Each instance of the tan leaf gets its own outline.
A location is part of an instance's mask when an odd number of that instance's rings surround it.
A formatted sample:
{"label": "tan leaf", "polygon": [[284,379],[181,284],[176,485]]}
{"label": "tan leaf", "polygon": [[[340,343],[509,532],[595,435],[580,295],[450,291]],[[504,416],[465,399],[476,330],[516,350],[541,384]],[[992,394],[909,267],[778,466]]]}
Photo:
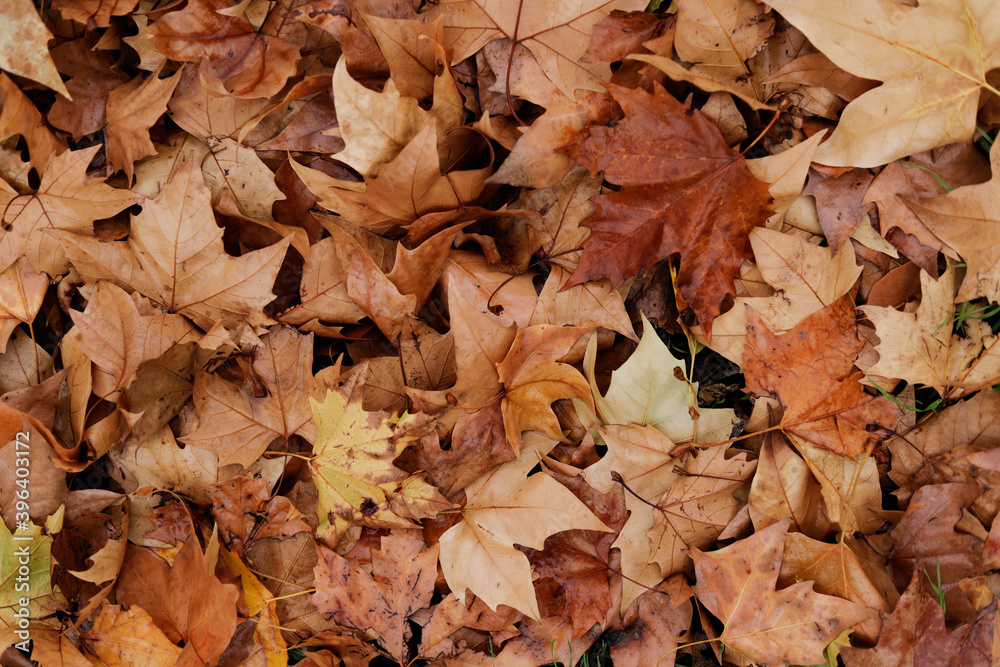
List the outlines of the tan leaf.
{"label": "tan leaf", "polygon": [[90,178],[87,174],[87,168],[100,148],[94,147],[77,151],[67,151],[53,158],[44,170],[37,193],[18,196],[9,203],[4,214],[4,225],[7,230],[0,239],[0,266],[8,267],[21,255],[25,255],[35,268],[55,276],[67,271],[66,251],[56,237],[50,235],[44,231],[51,228],[89,237],[93,234],[92,224],[96,220],[110,217],[139,200],[134,193],[109,186],[102,179]]}
{"label": "tan leaf", "polygon": [[0,8],[0,24],[3,28],[0,32],[0,68],[13,74],[37,81],[68,98],[71,97],[62,81],[49,54],[48,43],[52,36],[42,21],[30,0],[12,0]]}
{"label": "tan leaf", "polygon": [[465,602],[469,590],[494,610],[502,603],[537,619],[539,614],[531,579],[531,570],[527,557],[514,547],[514,543],[536,549],[544,548],[545,538],[559,531],[575,529],[603,531],[610,530],[568,490],[543,472],[528,476],[529,471],[557,442],[535,432],[527,434],[519,459],[502,464],[480,478],[465,489],[467,499],[460,521],[440,537],[440,561],[446,581],[458,599]]}
{"label": "tan leaf", "polygon": [[53,8],[57,9],[64,18],[73,20],[85,25],[93,24],[99,27],[109,27],[111,17],[127,15],[133,11],[138,3],[138,0],[113,0],[109,2],[105,0],[56,0],[53,4]]}
{"label": "tan leaf", "polygon": [[129,184],[132,180],[134,162],[141,158],[156,154],[156,150],[149,138],[149,129],[166,111],[168,101],[181,77],[175,75],[165,79],[158,78],[163,69],[159,68],[146,78],[139,76],[117,87],[107,95],[107,122],[104,128],[109,172],[124,169]]}
{"label": "tan leaf", "polygon": [[23,136],[30,150],[31,165],[40,175],[54,154],[63,150],[62,145],[48,126],[37,109],[8,76],[0,73],[0,89],[3,107],[0,111],[0,133],[4,138],[17,134]]}
{"label": "tan leaf", "polygon": [[953,266],[936,280],[921,271],[922,299],[916,312],[900,312],[888,307],[864,306],[860,308],[875,326],[880,343],[874,347],[880,356],[875,364],[861,364],[867,374],[900,379],[933,387],[945,398],[959,397],[994,384],[1000,379],[1000,338],[993,333],[989,325],[981,320],[967,320],[964,338],[952,332],[958,276]]}
{"label": "tan leaf", "polygon": [[246,468],[259,458],[273,440],[279,437],[288,438],[297,433],[311,442],[317,437],[307,399],[311,389],[313,336],[299,334],[291,329],[280,327],[261,337],[262,346],[255,351],[253,363],[238,371],[240,377],[237,385],[215,374],[196,372],[193,399],[199,415],[199,429],[182,437],[183,441],[213,452],[220,456],[219,464],[239,463]]}
{"label": "tan leaf", "polygon": [[730,546],[714,552],[693,551],[697,581],[694,588],[698,600],[723,621],[725,627],[720,639],[742,659],[771,665],[814,664],[823,662],[823,650],[841,632],[863,621],[877,616],[877,612],[859,604],[815,592],[811,582],[802,582],[778,591],[776,587],[782,558],[782,545],[788,522],[780,522]]}
{"label": "tan leaf", "polygon": [[456,64],[480,50],[488,42],[503,38],[521,43],[531,52],[551,80],[570,99],[574,99],[574,91],[579,88],[600,91],[600,83],[611,77],[608,65],[580,63],[596,23],[615,10],[639,10],[645,8],[640,0],[588,0],[554,15],[547,3],[536,0],[527,0],[523,2],[494,4],[481,0],[445,0],[429,9],[428,15],[432,20],[443,16],[446,40],[455,51],[452,62]]}
{"label": "tan leaf", "polygon": [[217,226],[212,214],[209,191],[195,162],[188,159],[156,199],[145,202],[142,212],[134,217],[128,240],[106,243],[77,234],[64,233],[60,236],[76,269],[90,280],[108,280],[138,291],[170,311],[185,314],[208,331],[216,321],[232,327],[244,322],[256,327],[271,322],[260,309],[273,298],[270,290],[289,241],[285,240],[270,247],[235,258],[224,254],[222,242],[223,230]]}
{"label": "tan leaf", "polygon": [[825,537],[831,525],[823,510],[823,502],[819,484],[812,476],[807,465],[788,444],[783,435],[771,433],[765,436],[759,454],[757,469],[751,483],[748,502],[750,516],[755,528],[759,530],[785,519],[791,519],[793,527],[805,534],[819,538]]}

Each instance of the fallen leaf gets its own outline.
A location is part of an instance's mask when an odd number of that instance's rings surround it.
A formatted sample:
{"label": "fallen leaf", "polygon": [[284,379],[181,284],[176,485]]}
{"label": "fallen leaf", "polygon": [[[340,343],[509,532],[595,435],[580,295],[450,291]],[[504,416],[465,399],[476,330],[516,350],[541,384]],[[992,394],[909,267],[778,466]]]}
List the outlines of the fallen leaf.
{"label": "fallen leaf", "polygon": [[125,610],[119,605],[108,605],[103,606],[91,629],[83,635],[83,640],[104,664],[111,667],[131,665],[139,661],[157,667],[173,667],[183,650],[170,641],[154,623],[150,615],[137,604]]}
{"label": "fallen leaf", "polygon": [[833,166],[876,167],[901,157],[947,144],[968,140],[975,132],[975,117],[981,90],[988,87],[984,74],[999,64],[990,45],[996,40],[992,23],[986,18],[986,7],[970,6],[951,0],[907,6],[887,0],[879,0],[876,9],[860,0],[846,0],[833,6],[818,0],[799,2],[777,0],[769,5],[801,31],[836,65],[858,77],[883,81],[882,85],[858,97],[845,108],[837,129],[817,151],[815,161]]}
{"label": "fallen leaf", "polygon": [[955,313],[955,296],[958,286],[957,270],[951,266],[936,281],[921,272],[922,299],[916,313],[900,312],[887,307],[865,306],[860,308],[875,326],[880,342],[875,348],[879,355],[878,362],[860,365],[870,375],[901,379],[935,388],[945,398],[959,397],[997,383],[1000,378],[1000,340],[983,320],[967,320],[964,338],[953,332],[951,324]]}
{"label": "fallen leaf", "polygon": [[48,42],[53,36],[42,21],[30,0],[12,0],[0,10],[3,28],[0,33],[0,68],[13,74],[37,81],[68,98],[71,97],[62,81],[48,51]]}
{"label": "fallen leaf", "polygon": [[107,99],[107,122],[105,126],[106,150],[110,171],[124,170],[129,183],[132,179],[134,161],[156,153],[155,147],[149,138],[149,129],[167,109],[167,104],[179,80],[180,76],[172,76],[165,80],[158,77],[163,69],[159,68],[146,78],[139,76],[109,92]]}
{"label": "fallen leaf", "polygon": [[742,659],[771,665],[814,664],[824,662],[823,649],[842,631],[877,615],[875,611],[859,604],[815,592],[811,582],[798,583],[779,591],[775,589],[782,558],[782,545],[788,522],[779,522],[735,544],[713,552],[693,551],[696,579],[694,590],[698,600],[722,621],[726,627],[719,638]]}
{"label": "fallen leaf", "polygon": [[[60,237],[76,269],[91,280],[108,280],[139,292],[170,311],[186,315],[207,330],[216,322],[236,327],[242,321],[258,327],[270,322],[260,308],[274,298],[270,290],[289,242],[287,239],[268,248],[250,252],[238,258],[226,256],[222,244],[223,231],[217,226],[211,211],[210,195],[197,164],[188,160],[157,199],[145,201],[142,213],[133,217],[131,233],[126,241],[103,243],[93,238],[65,232]],[[174,245],[177,237],[184,237],[184,244]]]}
{"label": "fallen leaf", "polygon": [[572,100],[575,90],[581,88],[600,91],[600,83],[611,77],[608,65],[579,62],[589,45],[586,37],[592,34],[596,23],[615,10],[638,10],[643,8],[641,0],[589,0],[579,5],[567,8],[554,15],[546,4],[537,0],[520,0],[515,4],[494,5],[483,0],[447,0],[431,6],[428,16],[432,21],[442,16],[446,41],[455,52],[451,64],[456,64],[483,48],[490,41],[506,38],[514,44],[519,43],[529,50],[555,85]]}
{"label": "fallen leaf", "polygon": [[[716,128],[697,111],[691,112],[662,91],[652,95],[611,85],[608,89],[625,112],[625,119],[613,128],[590,127],[578,142],[564,150],[593,173],[604,171],[606,180],[623,187],[620,191],[594,197],[599,211],[586,222],[592,233],[583,244],[584,252],[569,285],[608,277],[615,288],[634,273],[675,252],[683,253],[676,283],[708,332],[725,296],[733,292],[732,283],[744,258],[750,258],[747,236],[753,227],[763,223],[772,212],[767,186],[752,176],[744,160],[724,143]],[[638,144],[656,146],[654,156],[636,155],[632,147]]]}
{"label": "fallen leaf", "polygon": [[319,546],[320,559],[315,568],[316,593],[312,597],[313,604],[323,613],[340,623],[363,630],[374,629],[381,643],[398,663],[405,663],[409,654],[405,641],[409,634],[407,619],[417,610],[430,606],[436,575],[439,544],[427,548],[414,530],[397,535],[383,537],[380,550],[372,551],[372,572],[368,573],[355,562],[348,561],[324,546]]}
{"label": "fallen leaf", "polygon": [[460,601],[465,602],[469,590],[494,610],[502,603],[536,619],[540,617],[531,580],[531,570],[527,557],[514,547],[514,543],[539,550],[544,547],[545,538],[557,532],[574,529],[604,531],[610,530],[599,520],[568,490],[543,472],[528,476],[529,471],[557,442],[553,440],[535,432],[527,434],[520,458],[500,465],[465,488],[466,502],[461,512],[461,520],[441,536],[441,567],[449,587]]}

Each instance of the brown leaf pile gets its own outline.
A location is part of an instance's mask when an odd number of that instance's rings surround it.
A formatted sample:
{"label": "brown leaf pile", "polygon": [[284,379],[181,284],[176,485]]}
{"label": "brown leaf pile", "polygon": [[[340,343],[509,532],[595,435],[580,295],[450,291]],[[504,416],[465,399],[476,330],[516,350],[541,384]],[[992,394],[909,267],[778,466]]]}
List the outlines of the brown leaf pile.
{"label": "brown leaf pile", "polygon": [[611,664],[990,665],[1000,662],[1000,392],[1000,148],[992,146],[1000,123],[1000,32],[992,3],[951,0],[678,0],[646,6],[645,0],[51,0],[3,0],[0,9],[0,664],[329,667]]}

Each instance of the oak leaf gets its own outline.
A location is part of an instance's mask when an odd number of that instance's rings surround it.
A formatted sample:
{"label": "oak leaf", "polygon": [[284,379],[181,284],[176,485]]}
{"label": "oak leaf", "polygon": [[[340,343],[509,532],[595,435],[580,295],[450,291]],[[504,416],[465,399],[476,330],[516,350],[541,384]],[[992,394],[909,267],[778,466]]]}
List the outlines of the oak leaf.
{"label": "oak leaf", "polygon": [[743,158],[725,144],[716,127],[697,111],[690,111],[660,88],[655,94],[609,85],[609,91],[623,109],[626,117],[614,127],[590,127],[578,142],[563,149],[593,174],[602,170],[606,180],[622,187],[620,191],[593,197],[599,211],[584,224],[592,230],[570,284],[608,277],[615,287],[658,260],[677,252],[682,255],[676,284],[708,333],[726,295],[733,293],[733,282],[744,259],[750,258],[748,235],[752,228],[763,223],[773,213],[767,187],[750,173]]}
{"label": "oak leaf", "polygon": [[780,590],[776,589],[782,557],[782,544],[789,523],[784,520],[732,545],[713,552],[693,551],[696,579],[694,590],[699,601],[724,622],[725,628],[719,638],[742,659],[770,665],[815,664],[824,662],[823,650],[841,632],[877,615],[876,611],[862,605],[815,592],[812,582],[801,582]]}
{"label": "oak leaf", "polygon": [[953,332],[952,324],[956,309],[955,296],[958,286],[957,268],[950,267],[936,281],[923,271],[920,275],[922,298],[916,312],[900,312],[888,307],[864,306],[860,308],[875,326],[880,342],[875,348],[879,355],[877,363],[861,365],[867,374],[900,379],[933,387],[945,398],[956,398],[995,384],[1000,380],[1000,339],[985,321],[973,319],[966,322],[964,337]]}
{"label": "oak leaf", "polygon": [[312,602],[320,612],[342,624],[363,630],[374,629],[379,641],[399,664],[405,664],[409,654],[405,639],[410,634],[406,619],[415,612],[430,605],[436,577],[439,543],[427,548],[415,530],[382,537],[380,549],[371,553],[372,572],[368,572],[357,563],[345,559],[325,546],[319,546],[320,559],[315,568],[316,593],[312,595]]}
{"label": "oak leaf", "polygon": [[989,3],[968,5],[960,0],[941,0],[908,7],[889,0],[879,0],[873,5],[862,0],[847,0],[833,5],[820,0],[777,0],[769,5],[808,37],[815,46],[841,68],[854,75],[884,82],[880,86],[862,95],[847,106],[834,133],[817,151],[815,161],[834,166],[876,167],[905,156],[947,144],[968,140],[974,133],[980,90],[990,89],[985,73],[1000,66],[997,45],[1000,34],[991,20]]}
{"label": "oak leaf", "polygon": [[517,544],[540,550],[544,547],[545,538],[560,531],[575,529],[602,531],[610,530],[567,489],[543,472],[528,476],[529,472],[557,442],[533,431],[527,435],[519,458],[500,465],[465,488],[466,500],[459,522],[441,536],[440,562],[446,581],[459,600],[466,601],[468,589],[495,611],[498,604],[505,604],[535,619],[540,618],[527,557],[512,545]]}
{"label": "oak leaf", "polygon": [[171,312],[180,312],[208,331],[216,321],[233,328],[244,322],[255,327],[272,322],[262,313],[262,307],[273,299],[271,289],[289,240],[234,258],[225,254],[222,241],[223,230],[218,227],[212,214],[210,192],[204,184],[200,167],[190,159],[164,187],[159,197],[144,203],[143,211],[133,218],[129,240],[104,243],[94,238],[63,232],[60,237],[75,268],[88,280],[108,280],[141,293]]}
{"label": "oak leaf", "polygon": [[491,3],[486,0],[444,0],[429,7],[428,14],[432,20],[443,16],[446,42],[455,50],[451,63],[456,64],[479,51],[490,41],[505,38],[511,41],[511,48],[519,43],[529,50],[551,80],[568,98],[573,99],[575,90],[581,88],[600,91],[600,83],[611,77],[609,65],[581,62],[595,25],[614,10],[639,10],[643,8],[642,0],[590,0],[553,11],[552,6],[543,0],[519,0],[515,3]]}

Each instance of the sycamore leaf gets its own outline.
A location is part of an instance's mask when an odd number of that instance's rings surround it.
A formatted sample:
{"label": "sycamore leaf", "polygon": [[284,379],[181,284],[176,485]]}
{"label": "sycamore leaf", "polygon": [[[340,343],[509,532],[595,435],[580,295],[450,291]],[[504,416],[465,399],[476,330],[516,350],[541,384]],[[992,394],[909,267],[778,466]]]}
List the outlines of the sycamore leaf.
{"label": "sycamore leaf", "polygon": [[749,236],[757,266],[768,288],[776,292],[767,296],[741,296],[736,298],[734,307],[714,321],[711,341],[705,340],[703,331],[695,329],[698,340],[742,367],[747,331],[747,305],[756,312],[765,326],[774,333],[782,333],[801,323],[806,317],[835,302],[853,288],[862,272],[851,244],[846,244],[833,256],[829,249],[811,244],[797,234],[786,234],[766,229],[754,229]]}
{"label": "sycamore leaf", "polygon": [[622,296],[616,290],[612,290],[606,281],[579,284],[564,290],[560,289],[568,282],[570,272],[555,264],[546,280],[538,299],[529,324],[549,324],[559,326],[571,325],[577,327],[603,327],[621,333],[632,340],[636,339],[631,322],[626,311]]}
{"label": "sycamore leaf", "polygon": [[527,435],[519,458],[495,468],[465,488],[466,500],[460,521],[441,536],[440,560],[445,579],[457,598],[464,602],[469,590],[494,610],[501,603],[536,619],[540,618],[531,578],[531,570],[527,557],[514,544],[541,550],[544,546],[545,538],[557,532],[576,529],[583,530],[610,531],[596,516],[567,489],[543,472],[528,476],[529,472],[557,442],[533,431]]}
{"label": "sycamore leaf", "polygon": [[180,9],[173,9],[148,26],[146,34],[152,46],[172,60],[206,63],[202,70],[205,81],[216,95],[247,98],[270,97],[281,90],[289,76],[295,75],[300,48],[276,36],[259,33],[245,16],[222,12],[232,5],[225,0],[194,0]]}
{"label": "sycamore leaf", "polygon": [[111,171],[124,170],[129,183],[132,183],[133,167],[136,160],[156,153],[156,149],[149,137],[149,129],[166,111],[168,102],[180,78],[177,74],[165,80],[158,78],[163,66],[145,78],[139,76],[117,87],[108,94],[106,107],[107,123],[104,128],[108,163]]}
{"label": "sycamore leaf", "polygon": [[[106,396],[133,383],[142,362],[159,357],[174,345],[195,339],[196,329],[182,316],[159,312],[137,295],[135,300],[120,288],[110,283],[100,282],[85,312],[71,311],[73,322],[82,331],[79,347],[93,363],[110,376],[111,383],[95,376],[95,390],[99,396]],[[138,309],[136,300],[143,306],[143,313]]]}
{"label": "sycamore leaf", "polygon": [[273,299],[271,288],[288,244],[286,239],[270,247],[247,253],[237,258],[224,254],[221,230],[212,215],[210,192],[204,184],[200,168],[194,160],[187,160],[158,197],[145,202],[142,212],[134,217],[128,240],[104,244],[94,238],[63,232],[59,235],[75,268],[88,280],[108,280],[143,294],[169,311],[184,314],[208,331],[216,321],[232,328],[244,322],[256,327],[271,322],[262,312],[262,307]]}
{"label": "sycamore leaf", "polygon": [[40,309],[49,285],[49,281],[46,275],[35,270],[27,259],[21,257],[0,273],[0,353],[5,353],[9,337],[21,323],[31,323]]}
{"label": "sycamore leaf", "polygon": [[455,50],[452,63],[457,64],[483,48],[487,42],[503,38],[522,44],[532,53],[550,79],[572,100],[577,88],[601,91],[600,83],[611,77],[609,65],[579,62],[587,48],[595,24],[615,10],[639,10],[645,7],[642,0],[591,0],[559,7],[554,12],[552,5],[544,0],[520,0],[516,2],[494,3],[487,0],[443,0],[430,6],[428,14],[432,20],[443,16],[446,41]]}
{"label": "sycamore leaf", "polygon": [[959,188],[936,197],[922,198],[902,198],[910,209],[930,231],[942,241],[955,249],[968,265],[965,277],[955,298],[955,302],[963,302],[982,297],[994,302],[1000,301],[1000,253],[998,249],[1000,219],[993,208],[1000,193],[1000,148],[991,148],[991,164],[993,177],[985,183]]}
{"label": "sycamore leaf", "polygon": [[922,573],[916,572],[888,618],[877,644],[871,648],[843,647],[840,651],[848,667],[899,667],[918,664],[927,656],[946,656],[949,665],[988,665],[994,662],[992,627],[995,623],[996,605],[989,605],[982,610],[974,623],[962,625],[949,631],[940,601],[925,590],[926,581]]}
{"label": "sycamore leaf", "polygon": [[853,372],[855,360],[864,344],[857,338],[854,304],[845,297],[812,315],[780,337],[768,331],[754,312],[750,311],[745,362],[747,390],[759,396],[770,395],[779,399],[784,409],[781,425],[785,430],[837,453],[851,457],[872,451],[902,417],[902,409],[886,397],[866,394],[859,382],[861,375]]}
{"label": "sycamore leaf", "polygon": [[[18,623],[15,613],[19,607],[19,599],[27,597],[29,618],[40,619],[62,605],[63,597],[51,579],[51,560],[52,536],[43,532],[42,528],[30,522],[27,530],[18,530],[13,535],[4,522],[0,522],[0,631],[17,627]],[[28,568],[27,576],[18,571],[22,565]],[[20,560],[27,554],[26,562]]]}
{"label": "sycamore leaf", "polygon": [[557,418],[551,409],[551,404],[562,398],[576,398],[591,406],[592,400],[587,382],[580,373],[567,364],[559,362],[582,337],[589,334],[591,330],[572,327],[561,327],[543,324],[519,330],[516,335],[506,356],[496,367],[505,390],[501,406],[506,433],[515,452],[519,451],[522,433],[530,429],[556,439],[562,439],[562,432]]}
{"label": "sycamore leaf", "polygon": [[316,593],[312,597],[312,602],[320,612],[342,624],[362,630],[374,629],[378,634],[379,641],[399,664],[405,664],[408,654],[405,638],[408,634],[407,619],[411,614],[430,605],[436,577],[439,543],[427,549],[417,531],[407,531],[383,537],[380,549],[371,551],[372,572],[368,572],[356,562],[348,561],[324,546],[319,547],[320,559],[315,568]]}
{"label": "sycamore leaf", "polygon": [[590,383],[598,416],[604,424],[650,424],[676,443],[696,442],[701,443],[713,442],[727,438],[737,420],[731,409],[696,408],[698,385],[679,378],[677,368],[683,377],[684,363],[673,356],[657,334],[652,324],[643,315],[643,333],[640,343],[626,362],[613,373],[607,394],[602,396],[597,387],[594,371],[596,356],[596,339],[592,339],[588,346],[584,360],[584,370]]}
{"label": "sycamore leaf", "polygon": [[60,77],[49,53],[48,42],[53,37],[40,18],[31,0],[11,0],[4,3],[0,12],[0,68],[13,74],[37,81],[68,98],[71,97]]}
{"label": "sycamore leaf", "polygon": [[841,68],[856,76],[883,81],[883,85],[861,95],[847,106],[833,135],[817,150],[815,161],[834,166],[876,167],[902,157],[950,143],[968,140],[974,133],[980,91],[987,87],[986,72],[1000,66],[999,33],[991,15],[993,8],[990,2],[967,3],[962,0],[933,0],[909,6],[889,0],[845,0],[835,4],[822,0],[777,0],[768,4],[808,37],[815,46]]}
{"label": "sycamore leaf", "polygon": [[243,376],[237,386],[216,374],[196,372],[193,401],[199,415],[199,429],[182,437],[183,441],[218,454],[220,466],[235,462],[246,468],[256,461],[275,438],[282,437],[286,439],[297,433],[313,442],[316,433],[307,401],[311,387],[312,334],[303,336],[289,328],[277,327],[261,338],[262,346],[255,352],[252,366],[236,372]]}
{"label": "sycamore leaf", "polygon": [[125,610],[119,605],[107,605],[102,607],[90,630],[82,635],[83,640],[104,664],[113,667],[141,663],[156,667],[173,667],[183,650],[169,639],[155,624],[151,616],[142,607],[135,605]]}
{"label": "sycamore leaf", "polygon": [[660,88],[653,94],[611,85],[608,89],[623,109],[626,117],[614,127],[590,127],[578,142],[563,149],[593,174],[603,170],[606,180],[622,187],[620,191],[594,196],[599,211],[584,224],[592,230],[570,284],[608,277],[615,288],[632,275],[677,251],[682,255],[676,284],[708,332],[727,294],[731,294],[743,260],[750,258],[748,233],[773,213],[767,186],[750,173],[743,158],[727,146],[715,126],[697,111],[691,111]]}
{"label": "sycamore leaf", "polygon": [[864,306],[860,308],[875,326],[880,343],[874,347],[880,356],[876,364],[861,365],[867,374],[900,379],[933,387],[945,398],[956,398],[1000,382],[1000,339],[985,321],[976,319],[966,321],[965,337],[952,332],[952,323],[956,308],[954,303],[958,280],[957,269],[950,267],[936,281],[923,271],[920,276],[922,299],[915,313],[901,312],[889,307]]}
{"label": "sycamore leaf", "polygon": [[87,175],[87,168],[101,147],[94,147],[77,151],[67,151],[54,157],[45,168],[37,193],[17,196],[6,207],[3,219],[5,231],[0,239],[0,266],[7,267],[14,263],[19,255],[25,255],[35,268],[55,276],[65,272],[67,251],[57,239],[44,232],[49,228],[89,236],[93,234],[93,222],[113,215],[140,200],[133,192],[112,188],[101,179],[91,178]]}
{"label": "sycamore leaf", "polygon": [[742,659],[769,665],[811,664],[824,663],[823,649],[842,631],[877,615],[876,611],[856,603],[814,592],[812,582],[797,583],[779,591],[776,587],[782,558],[782,544],[789,522],[782,521],[732,545],[713,552],[693,551],[696,579],[694,590],[699,601],[724,622],[725,628],[719,638]]}
{"label": "sycamore leaf", "polygon": [[87,25],[92,22],[99,27],[109,27],[111,17],[127,15],[135,9],[139,0],[55,0],[52,4],[53,8],[58,10],[63,17]]}
{"label": "sycamore leaf", "polygon": [[744,452],[726,459],[728,447],[716,446],[701,451],[695,456],[688,454],[678,478],[660,498],[648,498],[655,505],[653,526],[650,532],[652,551],[649,559],[659,564],[662,577],[666,577],[689,566],[691,549],[710,546],[745,504],[733,495],[745,487],[756,466],[756,462],[748,461]]}
{"label": "sycamore leaf", "polygon": [[2,99],[2,110],[0,110],[0,137],[6,138],[16,134],[22,135],[29,148],[30,154],[30,165],[41,174],[51,157],[58,152],[62,152],[64,148],[35,106],[21,90],[7,75],[0,73],[0,99]]}
{"label": "sycamore leaf", "polygon": [[748,506],[751,520],[755,528],[759,530],[790,517],[794,529],[811,536],[824,537],[829,529],[830,523],[823,510],[823,503],[819,484],[812,476],[808,466],[789,445],[781,433],[771,433],[766,435],[760,449],[758,463],[751,485],[748,498]]}
{"label": "sycamore leaf", "polygon": [[340,59],[337,64],[333,77],[334,100],[341,134],[346,145],[344,150],[336,154],[336,158],[355,169],[366,177],[376,176],[383,164],[392,161],[426,125],[435,123],[439,138],[453,128],[459,126],[464,118],[464,109],[454,80],[448,68],[435,78],[435,91],[433,105],[428,112],[420,107],[416,99],[401,95],[393,81],[388,81],[381,93],[370,90],[349,75],[345,59]]}
{"label": "sycamore leaf", "polygon": [[409,475],[393,465],[393,461],[408,447],[428,433],[434,421],[426,415],[405,414],[395,418],[384,412],[366,412],[362,409],[360,392],[353,392],[358,379],[355,379],[338,392],[328,390],[323,403],[310,398],[317,431],[313,458],[309,461],[318,495],[316,510],[319,521],[317,536],[334,548],[351,525],[391,528],[410,528],[414,515],[398,505],[406,493],[411,494],[419,508],[431,515],[448,508],[450,504],[418,476],[415,487],[403,487]]}

